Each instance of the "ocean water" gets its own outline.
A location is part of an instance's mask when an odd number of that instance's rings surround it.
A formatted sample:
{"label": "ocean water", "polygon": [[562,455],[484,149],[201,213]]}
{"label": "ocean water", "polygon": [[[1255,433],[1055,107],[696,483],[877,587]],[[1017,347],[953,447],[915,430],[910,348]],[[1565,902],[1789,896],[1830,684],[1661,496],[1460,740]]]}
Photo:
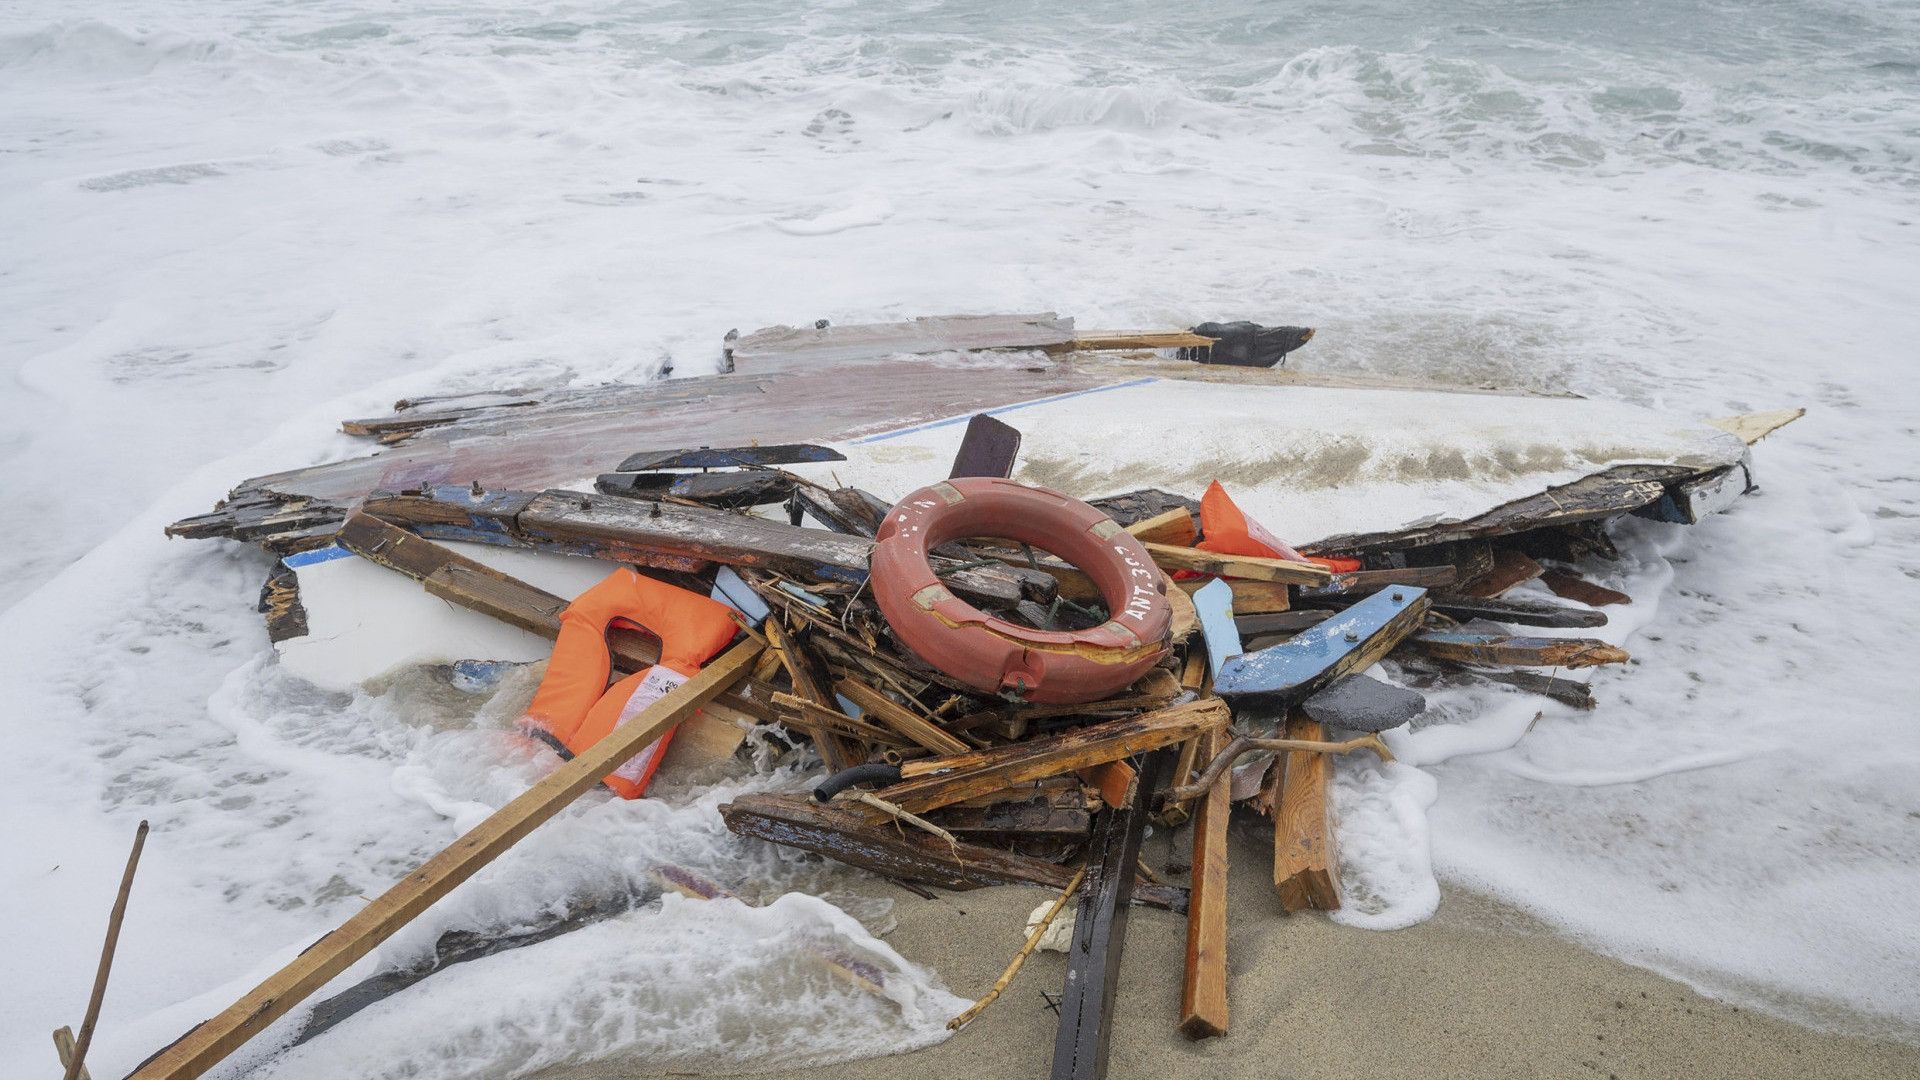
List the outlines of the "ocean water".
{"label": "ocean water", "polygon": [[[1404,767],[1342,771],[1357,924],[1421,918],[1447,879],[1495,892],[1590,946],[1808,1023],[1920,1038],[1920,787],[1907,654],[1920,595],[1920,8],[1903,2],[1106,4],[567,3],[487,4],[130,0],[81,19],[70,4],[0,3],[0,693],[9,705],[0,790],[0,1072],[45,1071],[49,1028],[78,1020],[102,918],[135,819],[155,821],[97,1048],[98,1073],[126,1067],[216,1008],[526,781],[498,734],[506,713],[421,675],[349,695],[320,693],[277,670],[252,605],[266,562],[234,546],[164,541],[161,524],[208,507],[238,478],[362,451],[333,425],[416,393],[711,372],[725,330],[824,317],[843,322],[957,311],[1058,309],[1089,327],[1173,326],[1238,317],[1321,327],[1298,366],[1578,392],[1703,416],[1804,404],[1810,415],[1757,449],[1762,494],[1696,529],[1634,528],[1616,576],[1638,599],[1616,627],[1639,662],[1597,682],[1600,710],[1572,716],[1504,695],[1452,700],[1403,743]],[[667,903],[419,988],[408,1009],[355,1018],[349,1071],[516,1075],[556,1059],[635,1055],[701,1069],[882,1052],[937,1038],[952,995],[877,938],[890,917],[834,872],[727,838],[711,811],[732,789],[801,783],[776,769],[644,804],[583,804],[361,967],[405,963],[443,928],[517,926],[583,890],[644,887],[656,863],[692,864],[767,905]],[[887,1002],[859,996],[806,958],[850,949],[893,971]],[[660,996],[647,970],[713,970],[726,992],[695,1001]],[[341,1075],[324,1039],[268,1066],[276,1076]]]}

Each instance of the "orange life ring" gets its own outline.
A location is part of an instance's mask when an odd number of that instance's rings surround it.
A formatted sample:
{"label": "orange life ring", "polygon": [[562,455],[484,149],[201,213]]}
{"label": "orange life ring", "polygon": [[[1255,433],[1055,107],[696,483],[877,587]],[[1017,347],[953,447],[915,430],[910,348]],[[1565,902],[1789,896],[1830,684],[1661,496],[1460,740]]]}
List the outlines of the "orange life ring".
{"label": "orange life ring", "polygon": [[[1099,700],[1129,685],[1167,655],[1171,615],[1164,578],[1140,542],[1096,508],[1059,493],[998,478],[951,479],[915,491],[890,510],[878,532],[869,565],[874,596],[890,626],[921,660],[970,687],[1038,703],[1067,704]],[[994,617],[953,596],[929,567],[928,552],[946,541],[975,536],[1009,539],[1046,549],[1083,571],[1098,588],[1112,616],[1096,628],[1069,632],[1037,630]]]}
{"label": "orange life ring", "polygon": [[[561,627],[545,674],[522,720],[522,728],[568,759],[585,750],[690,676],[731,641],[738,629],[727,607],[717,601],[642,575],[623,566],[576,598],[560,614]],[[659,638],[663,646],[659,664],[608,685],[613,663],[604,636],[614,624],[632,625]],[[602,780],[604,784],[625,799],[639,798],[644,792],[671,739],[672,730]]]}

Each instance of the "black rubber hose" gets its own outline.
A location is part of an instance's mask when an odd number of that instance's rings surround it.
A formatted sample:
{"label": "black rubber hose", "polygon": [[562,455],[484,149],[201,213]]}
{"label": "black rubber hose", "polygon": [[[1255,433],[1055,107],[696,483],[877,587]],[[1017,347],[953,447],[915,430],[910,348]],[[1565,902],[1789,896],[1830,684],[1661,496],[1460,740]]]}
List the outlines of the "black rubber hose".
{"label": "black rubber hose", "polygon": [[850,767],[826,778],[812,791],[815,801],[827,802],[846,788],[859,784],[873,782],[887,784],[899,782],[902,778],[900,766],[882,763],[870,763]]}

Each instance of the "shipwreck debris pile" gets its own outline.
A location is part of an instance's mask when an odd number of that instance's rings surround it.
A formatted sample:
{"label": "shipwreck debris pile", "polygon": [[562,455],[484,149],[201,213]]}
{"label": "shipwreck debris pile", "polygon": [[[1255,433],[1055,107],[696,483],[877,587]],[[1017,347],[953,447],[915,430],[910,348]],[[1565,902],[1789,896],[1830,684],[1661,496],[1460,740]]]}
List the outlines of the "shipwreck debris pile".
{"label": "shipwreck debris pile", "polygon": [[[561,738],[535,724],[566,764],[219,1017],[169,1047],[141,1077],[217,1060],[582,792],[599,785],[639,797],[671,738],[683,764],[728,761],[752,734],[819,757],[821,781],[811,793],[743,795],[721,809],[732,832],[817,853],[921,889],[1028,883],[1063,892],[1019,955],[1023,959],[1071,893],[1078,901],[1054,1075],[1099,1075],[1129,903],[1185,909],[1189,920],[1181,1025],[1194,1038],[1227,1032],[1226,827],[1236,802],[1273,822],[1273,885],[1286,912],[1340,906],[1340,870],[1328,793],[1336,754],[1392,755],[1379,734],[1413,720],[1433,684],[1488,680],[1589,709],[1589,688],[1557,673],[1628,660],[1618,646],[1582,635],[1628,597],[1579,576],[1581,564],[1611,554],[1606,523],[1624,514],[1691,524],[1752,487],[1745,459],[1704,465],[1622,464],[1466,518],[1288,546],[1243,513],[1220,483],[1192,493],[1145,488],[1084,500],[1011,481],[1022,433],[984,413],[972,417],[951,471],[898,500],[802,474],[842,455],[775,424],[762,445],[609,452],[591,436],[631,399],[615,388],[561,395],[518,393],[404,404],[394,418],[347,424],[390,448],[385,455],[248,481],[227,504],[170,532],[251,540],[280,555],[337,549],[413,578],[432,596],[549,639],[569,635],[569,600],[465,555],[445,542],[478,542],[627,564],[649,584],[726,610],[737,632],[675,654],[674,631],[622,610],[595,608],[584,710],[609,711],[603,732]],[[729,339],[729,359],[844,361],[871,353],[966,348],[1075,348],[1071,321],[1005,317],[985,324],[785,330]],[[1190,886],[1146,873],[1139,849],[1148,822],[1191,830]],[[1220,363],[1303,345],[1312,332],[1244,326],[1219,328]],[[297,576],[279,570],[261,596],[277,640],[305,632]],[[656,411],[702,401],[724,411],[752,375],[665,384]],[[560,419],[541,473],[513,445],[537,415]],[[1185,333],[1109,337],[1082,347],[1202,349]],[[538,484],[555,469],[593,477],[590,491]],[[1748,444],[1792,415],[1727,428]],[[1534,579],[1567,603],[1507,595]],[[437,438],[444,453],[406,456],[416,441]],[[1363,674],[1386,660],[1393,684]],[[805,370],[785,384],[806,393]]]}

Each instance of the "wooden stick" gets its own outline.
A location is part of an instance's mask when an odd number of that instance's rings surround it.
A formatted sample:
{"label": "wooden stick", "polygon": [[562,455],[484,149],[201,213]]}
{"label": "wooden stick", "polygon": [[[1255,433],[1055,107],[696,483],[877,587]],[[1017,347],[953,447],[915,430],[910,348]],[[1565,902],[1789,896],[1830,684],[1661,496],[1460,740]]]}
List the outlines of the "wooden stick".
{"label": "wooden stick", "polygon": [[935,724],[886,697],[877,690],[851,677],[839,679],[833,689],[859,706],[867,716],[921,746],[938,754],[953,754],[966,753],[972,749],[968,744]]}
{"label": "wooden stick", "polygon": [[990,1005],[1006,988],[1043,937],[1053,921],[1084,880],[1086,870],[1083,865],[1074,875],[1066,887],[1051,904],[1014,958],[986,995],[966,1010],[948,1022],[948,1030],[958,1030]]}
{"label": "wooden stick", "polygon": [[128,1080],[180,1080],[200,1076],[469,878],[686,717],[702,707],[747,673],[763,646],[750,640],[738,643],[693,676],[534,785],[392,887],[223,1012],[201,1024],[143,1063]]}
{"label": "wooden stick", "polygon": [[84,1063],[101,1007],[134,877],[150,824],[143,819],[137,827],[136,834],[110,916],[108,927],[89,1001],[72,1055],[65,1070],[65,1080],[77,1080],[84,1070]]}
{"label": "wooden stick", "polygon": [[854,796],[854,800],[874,808],[901,822],[912,825],[946,842],[956,850],[959,842],[951,832],[876,796],[872,792],[861,791]]}
{"label": "wooden stick", "polygon": [[[58,1056],[63,1069],[67,1068],[74,1060],[75,1046],[74,1034],[69,1026],[63,1026],[54,1030],[52,1034]],[[92,1080],[89,1071],[82,1064],[76,1080]]]}
{"label": "wooden stick", "polygon": [[[1187,1037],[1195,1039],[1224,1035],[1228,1029],[1227,970],[1227,893],[1228,859],[1227,828],[1231,810],[1231,779],[1223,770],[1195,807],[1191,862],[1191,882],[1180,1028]],[[1208,753],[1219,749],[1220,733],[1206,735]]]}
{"label": "wooden stick", "polygon": [[1143,543],[1155,563],[1166,569],[1181,569],[1225,576],[1291,584],[1324,585],[1332,580],[1331,572],[1316,564],[1264,557],[1221,555],[1194,548],[1147,542]]}

